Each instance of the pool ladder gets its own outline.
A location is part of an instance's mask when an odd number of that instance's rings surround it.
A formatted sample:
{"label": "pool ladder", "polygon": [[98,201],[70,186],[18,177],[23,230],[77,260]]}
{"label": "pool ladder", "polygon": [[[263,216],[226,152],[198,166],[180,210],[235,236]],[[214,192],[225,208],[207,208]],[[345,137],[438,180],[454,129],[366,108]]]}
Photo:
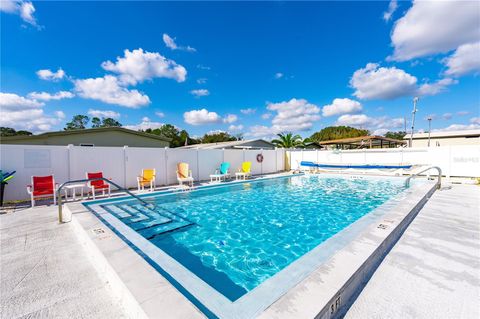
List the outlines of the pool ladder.
{"label": "pool ladder", "polygon": [[[438,190],[439,189],[441,188],[441,184],[442,172],[441,168],[437,166],[430,166],[408,177],[405,182],[405,186],[408,187],[410,186],[410,180],[418,176],[423,173],[428,171],[432,169],[436,169],[438,173],[438,177],[436,185]],[[427,175],[427,179],[429,176],[431,175]]]}

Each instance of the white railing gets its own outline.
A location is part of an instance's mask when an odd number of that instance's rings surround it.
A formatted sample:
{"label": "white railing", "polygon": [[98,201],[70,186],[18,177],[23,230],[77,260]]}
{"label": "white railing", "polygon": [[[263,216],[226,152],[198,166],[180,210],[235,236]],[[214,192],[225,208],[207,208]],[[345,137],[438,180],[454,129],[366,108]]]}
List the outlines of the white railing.
{"label": "white railing", "polygon": [[420,175],[421,174],[433,169],[437,170],[438,174],[437,175],[438,179],[437,180],[437,189],[441,189],[442,169],[436,166],[431,166],[429,167],[424,169],[408,177],[405,182],[405,186],[408,187],[410,186],[410,180]]}

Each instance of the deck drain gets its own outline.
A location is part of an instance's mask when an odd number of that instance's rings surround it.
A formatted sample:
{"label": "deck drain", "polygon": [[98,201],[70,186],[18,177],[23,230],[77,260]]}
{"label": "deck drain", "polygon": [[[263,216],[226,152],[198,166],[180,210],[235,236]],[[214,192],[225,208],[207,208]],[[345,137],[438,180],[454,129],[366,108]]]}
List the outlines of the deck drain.
{"label": "deck drain", "polygon": [[379,229],[387,229],[389,226],[385,224],[380,224],[376,227]]}
{"label": "deck drain", "polygon": [[97,235],[99,235],[105,233],[105,230],[102,228],[95,228],[97,229],[93,229],[93,232]]}

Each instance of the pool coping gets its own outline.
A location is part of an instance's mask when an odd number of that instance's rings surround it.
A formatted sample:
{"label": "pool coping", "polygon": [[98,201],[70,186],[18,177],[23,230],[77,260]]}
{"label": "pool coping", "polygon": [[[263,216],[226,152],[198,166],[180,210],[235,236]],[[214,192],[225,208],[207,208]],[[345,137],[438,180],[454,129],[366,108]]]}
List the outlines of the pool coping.
{"label": "pool coping", "polygon": [[[292,291],[297,289],[298,286],[303,285],[311,279],[312,275],[319,272],[326,265],[340,256],[348,250],[351,244],[343,245],[339,241],[338,237],[344,240],[347,238],[350,242],[354,237],[356,242],[365,236],[375,235],[378,231],[379,219],[381,225],[387,225],[387,227],[380,232],[380,235],[389,235],[388,230],[394,230],[399,226],[406,216],[411,215],[420,202],[429,197],[435,189],[432,183],[428,182],[414,185],[410,188],[410,192],[400,203],[396,202],[392,205],[389,201],[363,217],[345,229],[341,232],[342,236],[334,236],[297,260],[247,294],[243,296],[234,302],[230,301],[210,287],[211,290],[205,290],[204,286],[200,287],[204,291],[201,293],[208,297],[208,300],[199,301],[198,295],[193,297],[188,291],[192,288],[185,288],[174,279],[172,283],[172,278],[166,279],[163,277],[169,277],[168,270],[163,272],[153,269],[156,277],[161,277],[167,284],[161,286],[171,286],[167,294],[180,295],[186,302],[188,298],[195,306],[191,304],[190,309],[193,313],[202,315],[198,308],[209,317],[234,318],[251,318],[258,315],[262,316],[273,311],[275,312],[275,318],[279,315],[278,311],[286,301],[292,307],[290,295]],[[81,203],[72,205],[76,207],[74,210],[74,220],[85,229],[85,225],[86,219],[90,219],[89,223],[93,223],[92,218],[96,219],[95,227],[109,234],[107,235],[110,240],[116,238],[129,248],[129,251],[142,259],[138,254],[143,252],[136,251],[121,239],[107,227],[97,218],[90,213],[86,214],[77,214],[80,213],[90,212]],[[291,283],[288,289],[278,291],[278,284],[290,280],[284,275],[288,273],[287,269],[296,264],[297,267],[296,271],[302,271],[302,266],[298,269],[298,263],[310,266],[303,269],[304,272],[299,282]],[[157,293],[151,295],[151,299],[157,299],[156,303],[156,311],[146,315],[149,317],[155,316],[160,311],[165,312],[169,307],[167,303],[161,306],[166,292],[165,290],[161,296]],[[157,251],[148,251],[152,247],[147,247],[135,240],[134,246],[145,246],[141,249],[152,257],[153,253],[153,259],[162,258],[172,258],[161,254],[159,256]],[[343,286],[337,282],[334,286],[338,288],[337,290],[333,289],[329,299],[322,303],[317,299],[312,303],[318,305],[322,304],[323,308],[328,307],[328,301],[334,298],[336,294]],[[379,236],[379,238],[368,246],[369,249],[376,245],[382,247],[385,237]],[[370,250],[366,250],[357,258],[368,261],[372,254]],[[129,285],[139,286],[137,284],[120,279],[120,281],[125,282],[127,290],[132,291]],[[98,200],[100,201],[90,202],[89,206],[107,202],[110,200]],[[348,274],[360,267],[356,264],[354,264],[357,266],[348,268]],[[90,239],[95,240],[96,238],[92,231],[92,227],[90,227]],[[317,313],[307,317],[315,317],[322,312],[322,309],[318,309]],[[124,272],[128,279],[129,275],[128,270],[120,269],[120,272]],[[368,177],[361,175],[357,178],[377,178],[380,176],[372,177]],[[115,220],[110,219],[106,222],[116,224]],[[151,268],[147,262],[143,260],[143,265]],[[337,278],[344,278],[339,274],[332,274]],[[396,212],[398,216],[397,220],[391,215]],[[147,280],[148,283],[158,281],[158,278],[154,279],[153,281]],[[150,196],[159,195],[150,193],[144,196]],[[284,278],[279,281],[277,277],[282,277],[282,272]],[[340,303],[337,302],[337,308],[340,308]],[[343,301],[346,295],[344,292],[342,299]],[[272,291],[277,290],[272,297]],[[114,267],[113,271],[119,272]],[[192,278],[187,277],[187,282]],[[293,316],[289,312],[288,317]],[[126,236],[131,238],[132,234]],[[122,198],[115,198],[116,201]],[[133,299],[138,299],[136,295]],[[288,177],[293,176],[289,173]],[[394,177],[387,176],[389,179]],[[106,251],[107,256],[110,252]],[[341,305],[346,304],[342,301]],[[319,290],[325,290],[324,287]],[[325,294],[322,294],[325,300]],[[366,224],[371,226],[365,227]],[[328,247],[325,251],[321,251]],[[135,272],[139,272],[136,268]],[[119,274],[121,278],[123,274]],[[133,286],[133,290],[137,288]],[[182,290],[181,294],[178,290]]]}

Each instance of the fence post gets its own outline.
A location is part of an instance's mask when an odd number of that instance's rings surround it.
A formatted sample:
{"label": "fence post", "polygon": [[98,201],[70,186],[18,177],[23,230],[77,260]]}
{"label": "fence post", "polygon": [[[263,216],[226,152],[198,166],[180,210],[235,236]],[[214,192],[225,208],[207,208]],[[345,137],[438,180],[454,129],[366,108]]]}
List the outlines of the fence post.
{"label": "fence post", "polygon": [[200,172],[199,157],[199,149],[197,146],[196,150],[196,154],[197,170],[197,181],[200,181]]}
{"label": "fence post", "polygon": [[168,155],[167,153],[169,148],[167,147],[164,148],[165,152],[164,155],[165,153],[165,185],[169,185],[168,176]]}
{"label": "fence post", "polygon": [[[260,162],[261,166],[261,175],[263,175],[263,159],[261,163]],[[262,157],[263,155],[263,148],[261,148],[260,150]]]}
{"label": "fence post", "polygon": [[128,146],[126,144],[123,148],[123,159],[124,157],[123,164],[124,168],[123,173],[123,187],[127,189],[128,189],[127,184],[127,160],[128,162],[127,150]]}
{"label": "fence post", "polygon": [[68,180],[70,180],[72,179],[71,174],[71,166],[72,168],[71,161],[72,160],[71,149],[73,148],[73,144],[68,144],[67,149],[68,167],[67,165],[68,175]]}

